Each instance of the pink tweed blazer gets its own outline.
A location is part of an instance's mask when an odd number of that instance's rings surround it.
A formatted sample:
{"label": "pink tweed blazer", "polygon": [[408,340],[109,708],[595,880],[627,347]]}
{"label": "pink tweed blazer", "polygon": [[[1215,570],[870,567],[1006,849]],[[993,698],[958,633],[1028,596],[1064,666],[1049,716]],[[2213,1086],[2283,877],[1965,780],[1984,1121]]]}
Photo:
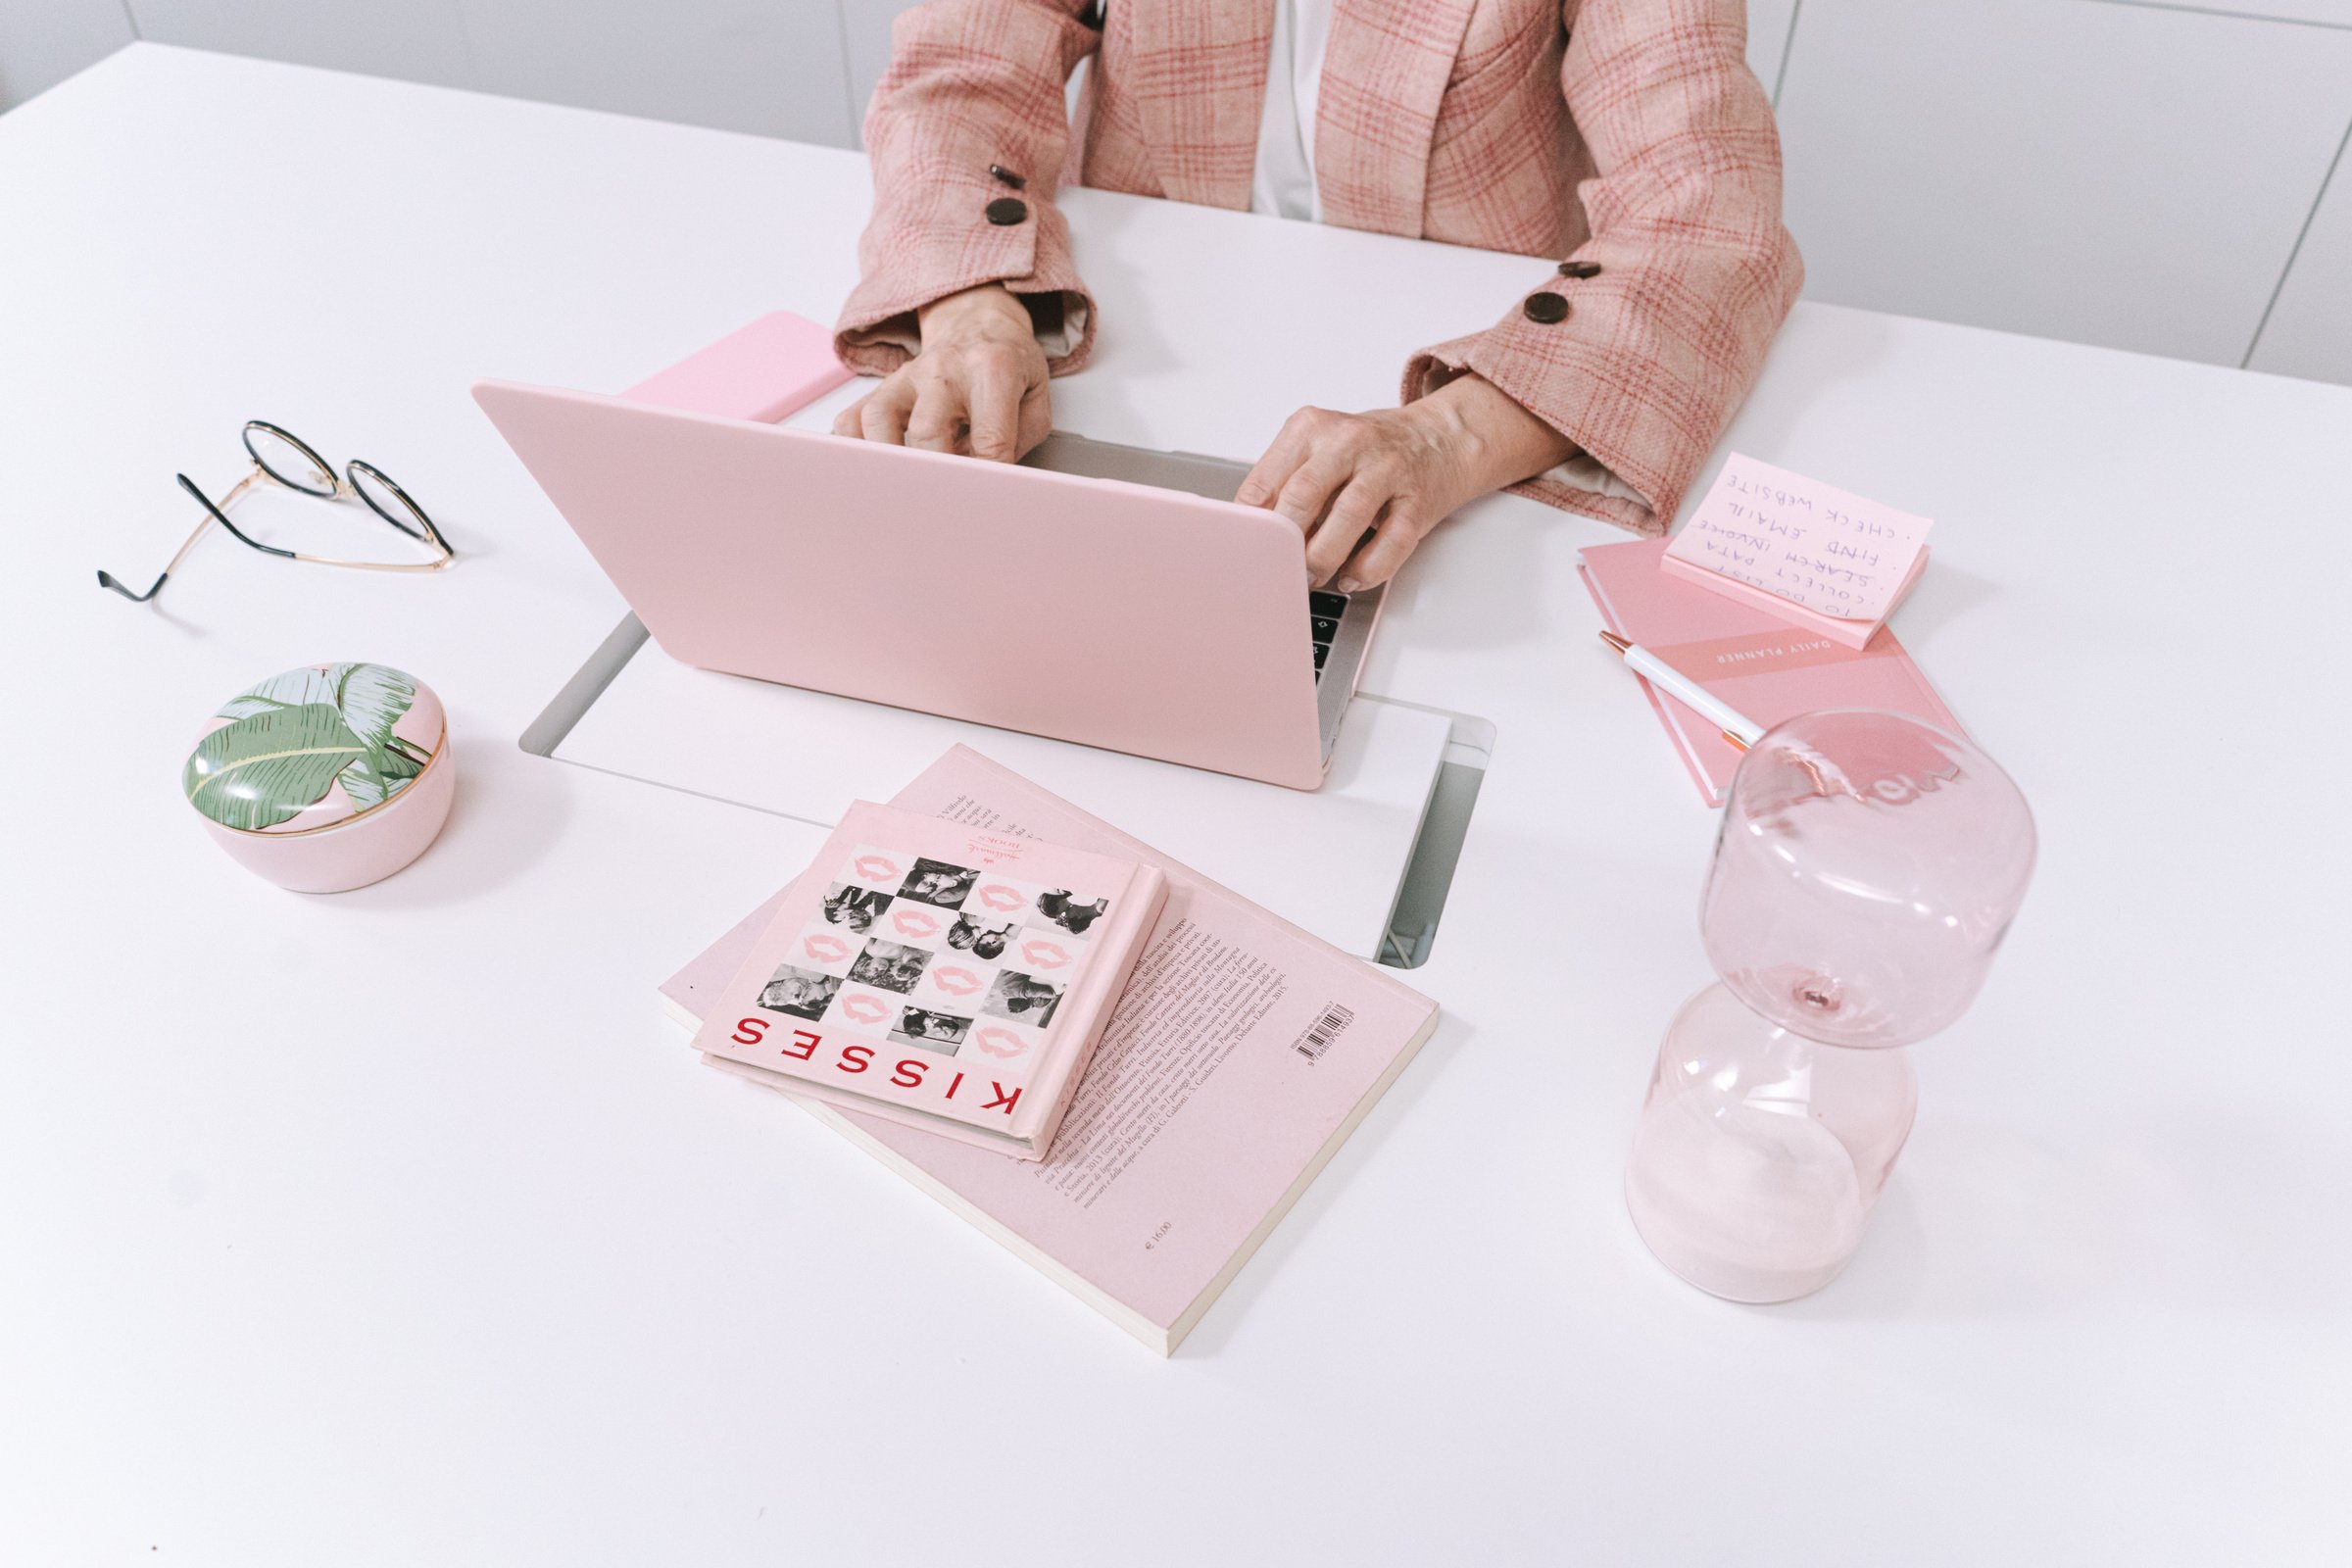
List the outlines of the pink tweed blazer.
{"label": "pink tweed blazer", "polygon": [[[1405,401],[1473,370],[1552,425],[1641,498],[1607,494],[1591,465],[1569,464],[1513,489],[1650,535],[1662,532],[1748,387],[1802,280],[1801,261],[1781,220],[1780,146],[1767,95],[1745,64],[1743,0],[1336,0],[1316,114],[1313,162],[1327,222],[1546,258],[1564,265],[1530,270],[1529,295],[1504,301],[1496,323],[1411,354],[1401,381]],[[1061,181],[1236,209],[1248,208],[1275,0],[1111,0],[1099,31],[1086,0],[933,0],[897,17],[892,60],[864,122],[876,194],[860,249],[862,280],[845,306],[836,342],[854,368],[881,374],[905,362],[916,307],[978,282],[1001,280],[1069,331],[1055,373],[1084,366],[1098,321],[1052,196]],[[1067,76],[1093,56],[1075,125],[1064,117]]]}

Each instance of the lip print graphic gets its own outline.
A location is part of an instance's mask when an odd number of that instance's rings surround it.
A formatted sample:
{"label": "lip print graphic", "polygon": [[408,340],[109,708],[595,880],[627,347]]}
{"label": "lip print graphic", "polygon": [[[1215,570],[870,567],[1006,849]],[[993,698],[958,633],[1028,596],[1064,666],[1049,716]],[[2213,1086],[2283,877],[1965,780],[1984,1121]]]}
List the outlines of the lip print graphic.
{"label": "lip print graphic", "polygon": [[1069,960],[1066,951],[1053,942],[1041,939],[1030,939],[1021,944],[1020,951],[1025,959],[1036,968],[1056,969],[1065,965]]}
{"label": "lip print graphic", "polygon": [[992,1026],[979,1030],[974,1037],[974,1042],[980,1050],[994,1056],[1008,1058],[1020,1055],[1028,1050],[1029,1043],[1021,1037],[1006,1029]]}
{"label": "lip print graphic", "polygon": [[845,1017],[861,1024],[878,1024],[888,1017],[890,1008],[877,999],[863,994],[851,994],[840,999],[839,1007]]}
{"label": "lip print graphic", "polygon": [[853,863],[853,868],[862,880],[871,883],[889,883],[898,880],[901,875],[900,868],[893,862],[879,856],[869,854],[858,857]]}
{"label": "lip print graphic", "polygon": [[921,909],[913,907],[901,907],[894,910],[891,916],[892,925],[903,934],[918,938],[925,938],[936,934],[940,927],[938,918]]}
{"label": "lip print graphic", "polygon": [[839,939],[821,932],[808,934],[804,938],[803,947],[806,954],[820,962],[837,962],[849,956],[851,951],[847,944]]}
{"label": "lip print graphic", "polygon": [[983,988],[980,978],[967,969],[954,966],[946,966],[934,970],[931,976],[934,985],[942,991],[954,996],[968,996],[976,993]]}
{"label": "lip print graphic", "polygon": [[990,908],[1002,912],[1011,912],[1024,906],[1026,900],[1016,891],[1001,884],[992,884],[978,889],[976,896],[979,901]]}

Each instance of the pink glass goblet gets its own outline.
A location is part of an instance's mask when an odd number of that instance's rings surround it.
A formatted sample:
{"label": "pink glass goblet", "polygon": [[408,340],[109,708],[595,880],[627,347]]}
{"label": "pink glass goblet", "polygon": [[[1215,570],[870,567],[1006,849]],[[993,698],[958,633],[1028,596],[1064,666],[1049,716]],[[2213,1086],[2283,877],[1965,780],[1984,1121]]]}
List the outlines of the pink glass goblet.
{"label": "pink glass goblet", "polygon": [[1870,710],[1828,710],[1780,724],[1750,748],[1735,778],[1701,902],[1702,941],[1719,980],[1685,1004],[1663,1042],[1628,1160],[1627,1200],[1639,1232],[1665,1264],[1696,1287],[1741,1301],[1785,1300],[1826,1285],[1849,1258],[1912,1125],[1917,1088],[1904,1047],[1951,1024],[1973,1002],[2030,883],[2036,848],[2032,814],[2016,785],[1974,745],[1914,718]]}

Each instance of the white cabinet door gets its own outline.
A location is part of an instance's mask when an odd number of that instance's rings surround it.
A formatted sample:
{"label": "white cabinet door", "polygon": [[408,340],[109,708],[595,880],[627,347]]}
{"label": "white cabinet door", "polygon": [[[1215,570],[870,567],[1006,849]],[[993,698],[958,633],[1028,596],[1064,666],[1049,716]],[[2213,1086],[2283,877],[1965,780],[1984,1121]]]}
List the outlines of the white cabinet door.
{"label": "white cabinet door", "polygon": [[832,0],[665,0],[658,7],[639,0],[460,0],[481,88],[498,93],[843,147],[856,144],[839,16]]}
{"label": "white cabinet door", "polygon": [[457,0],[125,0],[141,39],[442,85],[468,87],[474,83]]}
{"label": "white cabinet door", "polygon": [[1769,96],[1776,92],[1792,27],[1798,13],[1798,0],[1749,0],[1746,8],[1748,31],[1746,59]]}
{"label": "white cabinet door", "polygon": [[127,0],[143,38],[165,42],[839,146],[854,145],[840,13],[830,0]]}
{"label": "white cabinet door", "polygon": [[119,0],[0,0],[0,111],[21,103],[135,40],[128,18]]}
{"label": "white cabinet door", "polygon": [[2240,364],[2352,114],[2352,31],[2132,5],[2058,0],[1980,0],[1966,7],[1864,0],[1804,0],[1779,109],[1786,151],[1788,223],[1807,259],[1809,295],[1822,300],[2219,363]]}
{"label": "white cabinet door", "polygon": [[2097,0],[2101,3],[2161,9],[2194,9],[2269,21],[2298,22],[2311,24],[2352,27],[2352,0]]}
{"label": "white cabinet door", "polygon": [[2254,369],[2352,384],[2352,149],[2338,163],[2286,275],[2249,363]]}

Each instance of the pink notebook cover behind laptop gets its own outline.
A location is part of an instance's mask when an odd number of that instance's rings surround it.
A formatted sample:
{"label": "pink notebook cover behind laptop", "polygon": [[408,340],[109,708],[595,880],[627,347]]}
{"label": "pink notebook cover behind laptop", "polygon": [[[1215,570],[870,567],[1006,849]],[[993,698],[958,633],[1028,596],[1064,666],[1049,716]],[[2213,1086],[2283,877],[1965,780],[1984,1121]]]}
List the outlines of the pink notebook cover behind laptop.
{"label": "pink notebook cover behind laptop", "polygon": [[[1801,713],[1840,708],[1873,708],[1904,712],[1959,733],[1961,727],[1890,630],[1883,628],[1861,650],[1847,648],[1820,633],[1793,626],[1777,611],[1754,607],[1669,575],[1659,568],[1669,541],[1661,539],[1591,547],[1581,551],[1583,576],[1609,628],[1648,650],[1767,729]],[[1722,805],[1741,754],[1710,723],[1686,705],[1641,681],[1708,805]]]}
{"label": "pink notebook cover behind laptop", "polygon": [[774,312],[760,318],[626,390],[621,396],[634,401],[696,413],[766,422],[776,422],[852,378],[853,373],[834,354],[831,328],[789,312]]}

